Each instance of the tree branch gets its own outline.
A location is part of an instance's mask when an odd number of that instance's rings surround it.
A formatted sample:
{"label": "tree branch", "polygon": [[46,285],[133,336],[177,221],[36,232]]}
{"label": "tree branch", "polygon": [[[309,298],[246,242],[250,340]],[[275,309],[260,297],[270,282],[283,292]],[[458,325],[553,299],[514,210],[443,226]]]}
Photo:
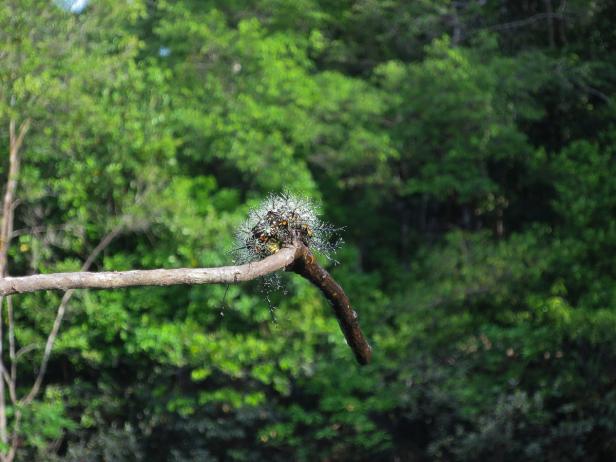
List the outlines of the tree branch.
{"label": "tree branch", "polygon": [[[14,119],[9,120],[9,169],[7,179],[6,188],[3,200],[3,210],[2,219],[0,225],[0,278],[4,278],[7,274],[8,260],[8,250],[13,230],[14,204],[15,193],[18,181],[20,161],[19,154],[24,138],[30,127],[30,120],[28,117],[20,126],[16,134],[16,124]],[[6,408],[4,381],[0,376],[0,441],[4,444],[8,443]],[[3,334],[2,309],[4,297],[0,295],[0,375],[4,376],[6,372],[4,363],[2,358],[4,341]],[[13,459],[7,458],[4,453],[0,452],[0,460],[5,461]]]}
{"label": "tree branch", "polygon": [[[141,286],[164,286],[184,284],[204,284],[237,283],[251,280],[282,269],[288,269],[302,276],[318,287],[331,304],[333,308],[347,342],[361,365],[370,363],[372,351],[360,328],[356,313],[351,306],[349,299],[340,285],[332,278],[330,274],[317,263],[315,258],[307,247],[300,243],[293,246],[284,248],[263,260],[242,265],[213,268],[194,268],[137,270],[118,272],[86,272],[64,273],[18,277],[8,277],[0,280],[0,296],[48,290],[97,289],[111,289]],[[32,400],[29,394],[26,400]]]}
{"label": "tree branch", "polygon": [[[23,404],[29,404],[35,398],[39,391],[43,381],[53,346],[61,325],[68,303],[75,291],[72,289],[65,292],[58,307],[52,328],[48,336],[37,376],[30,390],[27,395],[22,401]],[[121,232],[123,228],[123,223],[121,223],[105,236],[93,250],[82,266],[82,271],[87,271],[99,255]],[[13,364],[15,364],[13,356]]]}
{"label": "tree branch", "polygon": [[18,277],[7,277],[0,280],[0,296],[48,290],[91,289],[112,289],[139,286],[164,286],[184,284],[207,284],[234,283],[252,280],[264,275],[283,269],[293,263],[300,249],[296,247],[282,248],[279,252],[260,261],[237,266],[232,266],[213,268],[191,268],[169,269],[139,270],[116,272],[80,272],[47,274]]}
{"label": "tree branch", "polygon": [[331,276],[325,269],[320,266],[308,248],[303,245],[300,249],[302,255],[294,261],[294,264],[289,268],[293,271],[307,279],[320,289],[331,304],[347,342],[354,353],[358,362],[363,365],[369,364],[373,351],[364,336],[359,325],[357,312],[352,307],[349,299],[342,288]]}
{"label": "tree branch", "polygon": [[541,21],[545,19],[549,20],[554,19],[563,19],[565,18],[564,14],[560,13],[539,13],[532,16],[526,18],[505,23],[498,24],[486,27],[487,29],[498,30],[504,30],[513,29],[526,26]]}
{"label": "tree branch", "polygon": [[2,223],[0,229],[0,277],[5,277],[8,263],[7,258],[8,249],[13,229],[13,215],[14,209],[13,204],[18,180],[20,163],[19,152],[25,136],[30,126],[30,119],[27,119],[21,124],[17,134],[15,128],[15,121],[11,119],[9,125],[9,169],[5,193],[3,203],[3,210]]}
{"label": "tree branch", "polygon": [[10,397],[13,404],[15,406],[17,397],[16,393],[17,373],[16,365],[15,338],[14,310],[13,308],[12,297],[7,297],[7,315],[9,326],[8,332],[9,340],[9,356],[11,364],[11,367],[9,376],[10,380],[8,384]]}

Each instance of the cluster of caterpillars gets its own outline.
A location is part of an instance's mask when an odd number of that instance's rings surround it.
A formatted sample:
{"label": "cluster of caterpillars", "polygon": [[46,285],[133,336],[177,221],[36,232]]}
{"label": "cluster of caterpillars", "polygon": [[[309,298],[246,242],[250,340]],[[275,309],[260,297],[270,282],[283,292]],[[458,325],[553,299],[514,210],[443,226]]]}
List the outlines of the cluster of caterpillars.
{"label": "cluster of caterpillars", "polygon": [[294,211],[290,210],[277,211],[273,210],[269,210],[251,229],[251,235],[246,244],[247,248],[253,253],[263,257],[277,253],[284,245],[292,245],[296,240],[300,241],[309,248],[314,233],[313,229],[302,219],[301,215]]}
{"label": "cluster of caterpillars", "polygon": [[250,211],[247,219],[238,229],[236,236],[237,247],[235,251],[238,263],[245,263],[262,259],[278,252],[281,248],[301,243],[312,251],[316,251],[330,260],[332,255],[340,243],[340,239],[334,239],[336,228],[318,218],[318,206],[308,199],[286,192],[271,194],[258,206]]}

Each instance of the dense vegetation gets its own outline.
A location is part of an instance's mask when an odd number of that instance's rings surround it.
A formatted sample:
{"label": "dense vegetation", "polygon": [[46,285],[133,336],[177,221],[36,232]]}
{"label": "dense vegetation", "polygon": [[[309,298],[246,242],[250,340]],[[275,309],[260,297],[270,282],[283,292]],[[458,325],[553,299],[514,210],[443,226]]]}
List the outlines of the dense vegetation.
{"label": "dense vegetation", "polygon": [[[351,296],[374,348],[373,365],[356,365],[331,312],[317,290],[298,277],[285,277],[285,290],[264,294],[258,284],[229,287],[205,286],[77,292],[70,300],[40,394],[30,404],[5,400],[9,434],[20,411],[17,460],[247,460],[495,460],[611,461],[616,451],[616,120],[615,3],[608,0],[442,1],[361,0],[147,1],[93,0],[79,13],[45,0],[1,0],[0,21],[0,151],[9,153],[9,123],[32,125],[24,137],[8,271],[11,275],[77,270],[105,236],[111,236],[92,270],[220,265],[231,263],[234,230],[265,194],[286,188],[321,201],[325,219],[341,227],[345,242],[330,269]],[[48,336],[62,293],[13,296],[18,396],[28,392],[35,378]],[[10,364],[8,305],[3,307],[4,364]],[[2,154],[2,185],[7,180],[8,154]]]}

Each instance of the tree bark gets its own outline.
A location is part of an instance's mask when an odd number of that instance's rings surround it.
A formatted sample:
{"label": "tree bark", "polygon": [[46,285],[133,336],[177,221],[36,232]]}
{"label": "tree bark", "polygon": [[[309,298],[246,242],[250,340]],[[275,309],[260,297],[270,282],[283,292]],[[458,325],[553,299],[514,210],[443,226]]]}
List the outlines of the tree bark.
{"label": "tree bark", "polygon": [[141,286],[165,286],[183,284],[208,284],[235,283],[252,280],[264,275],[283,269],[289,269],[304,277],[317,286],[331,303],[347,342],[354,353],[359,363],[363,365],[370,363],[372,351],[359,326],[356,313],[353,309],[346,294],[326,270],[321,267],[307,247],[300,243],[293,246],[284,248],[263,260],[242,265],[213,268],[194,268],[137,270],[118,272],[85,272],[61,273],[15,277],[0,278],[0,297],[12,294],[51,290],[94,289],[112,289]]}
{"label": "tree bark", "polygon": [[[18,180],[20,163],[20,151],[24,138],[30,127],[30,119],[26,119],[20,126],[16,133],[16,121],[12,118],[9,123],[9,168],[2,210],[2,218],[0,224],[0,278],[4,278],[7,274],[8,260],[8,250],[13,230],[13,221],[15,202],[15,194]],[[5,367],[2,357],[3,353],[3,327],[2,312],[4,296],[0,294],[0,440],[5,446],[8,442],[5,387],[4,381]],[[13,460],[12,456],[0,452],[0,460],[4,462]]]}
{"label": "tree bark", "polygon": [[213,268],[190,268],[170,269],[136,270],[116,272],[81,272],[44,274],[20,277],[7,277],[0,280],[0,297],[12,294],[51,290],[88,289],[113,289],[140,286],[164,286],[184,284],[209,284],[234,283],[252,280],[264,275],[284,268],[294,262],[298,247],[283,248],[278,252],[260,261],[237,266],[232,266]]}
{"label": "tree bark", "polygon": [[299,248],[302,252],[301,257],[296,259],[290,269],[300,275],[307,279],[320,289],[331,304],[347,342],[354,353],[358,362],[363,365],[367,364],[371,361],[372,350],[365,337],[359,325],[357,312],[352,307],[349,299],[342,288],[331,276],[327,271],[318,264],[315,258],[310,251],[305,247]]}

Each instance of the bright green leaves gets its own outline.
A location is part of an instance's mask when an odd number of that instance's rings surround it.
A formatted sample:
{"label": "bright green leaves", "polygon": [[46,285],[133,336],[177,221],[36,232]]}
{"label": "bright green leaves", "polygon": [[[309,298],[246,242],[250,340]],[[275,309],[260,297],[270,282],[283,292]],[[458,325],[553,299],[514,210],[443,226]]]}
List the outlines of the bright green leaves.
{"label": "bright green leaves", "polygon": [[33,446],[44,453],[49,441],[55,439],[60,438],[65,431],[70,430],[74,430],[78,427],[74,421],[66,417],[66,411],[62,392],[59,388],[53,387],[48,387],[45,393],[45,400],[40,402],[35,403],[32,407],[27,407],[23,409],[23,433],[28,444]]}
{"label": "bright green leaves", "polygon": [[386,90],[390,103],[390,113],[388,117],[392,124],[392,132],[400,155],[401,183],[397,191],[404,195],[427,195],[441,201],[453,196],[464,202],[476,200],[489,194],[498,192],[497,179],[490,174],[491,164],[508,158],[523,159],[531,149],[515,125],[516,119],[506,108],[512,98],[520,98],[528,91],[528,87],[519,88],[508,75],[515,67],[512,60],[496,56],[493,50],[483,50],[488,56],[478,54],[470,50],[452,46],[448,40],[441,39],[428,46],[425,60],[406,65],[396,62],[385,63],[376,69],[377,82]]}
{"label": "bright green leaves", "polygon": [[[308,165],[326,169],[359,171],[348,180],[353,183],[383,181],[387,178],[386,160],[395,155],[388,142],[387,136],[377,130],[378,116],[384,109],[377,91],[360,81],[334,72],[314,73],[304,39],[296,35],[267,32],[257,20],[240,21],[235,30],[224,24],[224,16],[215,11],[205,13],[194,11],[189,15],[185,4],[165,8],[170,15],[161,22],[156,29],[162,42],[172,50],[169,60],[179,83],[185,85],[186,90],[178,89],[182,99],[189,98],[176,113],[179,130],[192,141],[182,146],[182,154],[188,156],[190,164],[220,162],[230,170],[224,176],[236,171],[241,174],[244,181],[264,191],[288,188],[310,191],[315,189]],[[180,29],[179,18],[189,23]],[[381,166],[375,173],[372,166],[376,164]],[[196,24],[196,17],[203,18]]]}
{"label": "bright green leaves", "polygon": [[[225,176],[238,172],[243,180],[264,190],[281,189],[285,185],[294,185],[307,190],[315,189],[311,177],[296,151],[311,138],[309,110],[317,90],[308,73],[308,62],[304,51],[292,40],[283,35],[268,37],[256,20],[242,21],[235,30],[225,24],[224,16],[215,11],[207,13],[189,12],[183,4],[163,8],[168,14],[156,29],[161,41],[172,51],[169,59],[177,86],[175,94],[177,130],[187,142],[182,145],[181,156],[186,156],[189,165],[209,165],[220,164],[229,170],[223,173],[223,182],[232,181]],[[178,22],[186,20],[185,24],[180,27]]]}

